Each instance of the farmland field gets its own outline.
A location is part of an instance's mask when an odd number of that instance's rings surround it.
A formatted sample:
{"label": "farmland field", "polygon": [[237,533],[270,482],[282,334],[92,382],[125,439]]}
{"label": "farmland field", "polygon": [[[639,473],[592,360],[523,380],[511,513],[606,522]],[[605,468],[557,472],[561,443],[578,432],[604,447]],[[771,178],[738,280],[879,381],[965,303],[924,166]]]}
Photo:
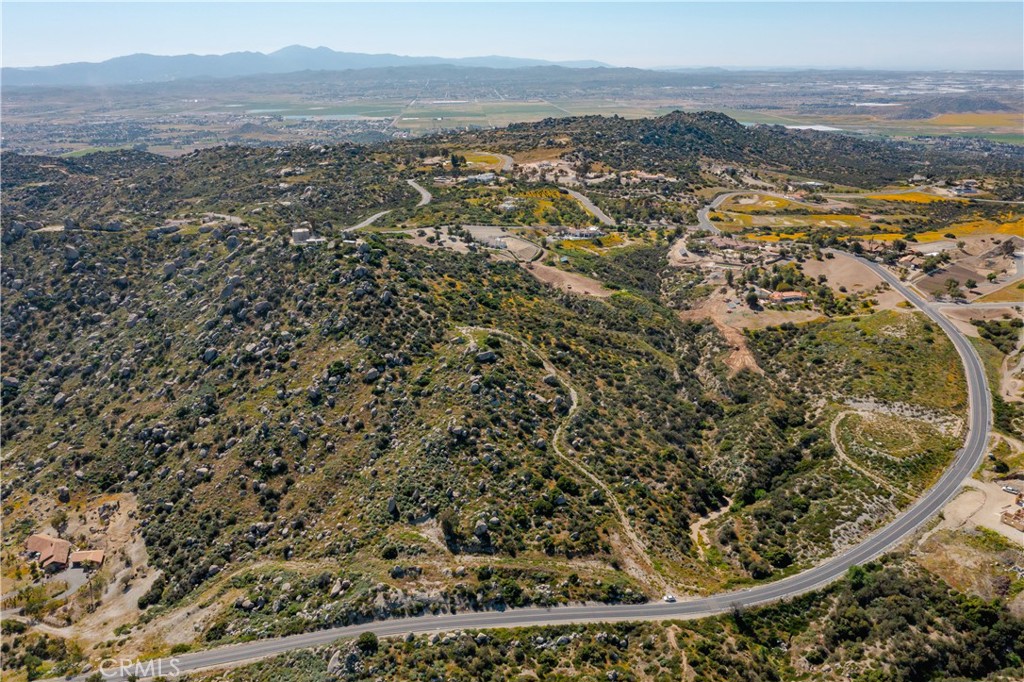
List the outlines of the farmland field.
{"label": "farmland field", "polygon": [[745,212],[767,210],[782,210],[787,208],[792,205],[792,201],[780,197],[760,195],[754,195],[748,196],[732,197],[723,203],[721,207],[724,211],[733,212]]}
{"label": "farmland field", "polygon": [[468,163],[473,164],[478,167],[487,167],[493,169],[499,169],[502,163],[502,159],[496,155],[485,152],[473,151],[461,151],[457,153],[464,157]]}
{"label": "farmland field", "polygon": [[1019,113],[969,113],[957,114],[949,113],[921,122],[928,125],[984,127],[1003,127],[1012,128],[1019,131],[1024,125],[1024,116]]}
{"label": "farmland field", "polygon": [[749,229],[762,230],[779,230],[790,233],[796,228],[843,230],[867,230],[870,226],[870,221],[858,215],[844,214],[805,214],[760,215],[738,212],[716,212],[711,214],[719,227],[725,231],[740,231]]}

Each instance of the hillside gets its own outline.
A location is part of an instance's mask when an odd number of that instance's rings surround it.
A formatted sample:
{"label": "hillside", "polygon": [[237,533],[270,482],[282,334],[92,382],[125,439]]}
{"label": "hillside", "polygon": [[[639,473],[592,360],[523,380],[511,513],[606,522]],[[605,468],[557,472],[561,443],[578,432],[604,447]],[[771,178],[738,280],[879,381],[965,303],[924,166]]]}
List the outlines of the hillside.
{"label": "hillside", "polygon": [[1020,676],[1024,624],[1008,613],[1005,599],[991,601],[947,589],[944,583],[907,561],[852,571],[839,586],[786,603],[711,619],[653,624],[618,623],[481,632],[464,631],[417,637],[407,641],[361,639],[355,642],[340,642],[323,650],[283,656],[241,668],[226,676],[231,680],[320,680],[327,674],[341,680],[404,680],[413,675],[442,675],[451,680],[499,680],[529,676],[534,670],[549,679],[655,681],[694,679],[714,681],[811,679],[822,680],[980,679],[1011,680]]}
{"label": "hillside", "polygon": [[[640,602],[670,593],[699,594],[784,577],[854,544],[904,508],[948,462],[960,441],[967,389],[951,343],[922,316],[903,310],[875,310],[866,295],[834,301],[799,272],[795,263],[823,259],[812,248],[793,247],[790,265],[741,275],[772,290],[810,289],[821,301],[820,314],[731,336],[710,321],[686,315],[691,283],[671,265],[665,229],[634,226],[627,242],[593,252],[550,247],[607,293],[597,298],[546,286],[530,269],[468,242],[464,253],[416,240],[415,230],[342,230],[381,210],[412,216],[420,196],[405,180],[442,172],[420,167],[435,152],[455,178],[454,149],[555,149],[615,168],[686,174],[692,188],[709,181],[708,161],[785,169],[847,182],[881,183],[914,169],[919,159],[893,146],[768,127],[746,128],[719,114],[675,114],[651,121],[575,118],[464,136],[368,147],[215,148],[170,159],[140,152],[107,152],[68,160],[3,154],[3,243],[4,575],[16,588],[34,589],[17,556],[26,537],[44,527],[109,548],[99,587],[51,601],[23,596],[58,632],[93,648],[151,654],[177,645],[204,646],[400,615],[587,601]],[[849,427],[851,408],[865,421],[903,415],[923,447],[897,458],[887,430],[870,431],[880,450],[868,448]],[[295,246],[289,230],[305,222],[325,241]],[[508,172],[493,187],[543,186]],[[475,199],[463,182],[451,196]],[[120,599],[117,619],[104,613]]]}
{"label": "hillside", "polygon": [[85,226],[119,219],[140,227],[157,225],[179,213],[202,210],[244,216],[248,223],[275,226],[304,221],[351,224],[376,210],[415,205],[415,193],[397,179],[423,171],[416,168],[419,159],[449,147],[479,146],[512,153],[541,148],[552,158],[561,157],[576,166],[669,175],[679,182],[671,191],[690,192],[717,181],[706,173],[709,166],[732,165],[821,179],[839,184],[868,187],[888,184],[919,172],[956,174],[997,173],[1008,178],[1020,178],[1020,151],[1007,155],[938,152],[832,134],[770,126],[745,127],[721,113],[674,113],[658,118],[633,121],[595,116],[547,120],[533,124],[517,124],[500,131],[436,136],[420,141],[371,146],[356,145],[292,147],[284,149],[221,147],[198,151],[173,160],[139,151],[103,152],[76,158],[27,157],[6,152],[2,156],[6,215],[58,224],[68,217]]}
{"label": "hillside", "polygon": [[966,172],[970,169],[1010,172],[1018,171],[1021,152],[1016,149],[1005,158],[982,154],[948,154],[896,143],[870,141],[851,136],[765,125],[746,126],[719,112],[674,112],[660,117],[636,120],[595,116],[549,119],[536,123],[514,124],[502,130],[484,132],[470,137],[485,145],[513,150],[534,148],[539,140],[544,147],[562,146],[575,151],[586,162],[607,164],[617,169],[642,168],[653,173],[662,172],[688,179],[695,178],[697,164],[702,159],[781,171],[847,185],[874,186],[890,183],[921,172]]}

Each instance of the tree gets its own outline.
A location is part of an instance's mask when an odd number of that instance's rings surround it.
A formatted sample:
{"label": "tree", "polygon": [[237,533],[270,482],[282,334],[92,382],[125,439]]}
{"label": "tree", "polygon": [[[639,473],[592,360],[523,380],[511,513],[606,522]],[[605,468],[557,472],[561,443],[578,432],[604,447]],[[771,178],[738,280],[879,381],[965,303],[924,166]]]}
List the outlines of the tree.
{"label": "tree", "polygon": [[746,294],[745,301],[750,308],[755,309],[758,307],[758,298],[756,293],[751,290]]}
{"label": "tree", "polygon": [[379,646],[379,641],[377,635],[372,632],[364,632],[356,639],[356,647],[366,655],[371,655],[377,653]]}
{"label": "tree", "polygon": [[996,273],[992,272],[991,272],[986,276],[989,282],[993,283],[996,281],[997,277]]}
{"label": "tree", "polygon": [[443,535],[447,543],[451,544],[458,541],[458,531],[457,527],[458,521],[456,516],[453,510],[449,508],[442,511],[439,516],[439,520]]}
{"label": "tree", "polygon": [[965,283],[965,286],[969,289],[976,289],[978,285],[976,281],[973,279],[967,279]]}
{"label": "tree", "polygon": [[62,509],[58,509],[49,519],[49,523],[56,531],[59,536],[63,534],[67,528],[68,518],[66,511]]}

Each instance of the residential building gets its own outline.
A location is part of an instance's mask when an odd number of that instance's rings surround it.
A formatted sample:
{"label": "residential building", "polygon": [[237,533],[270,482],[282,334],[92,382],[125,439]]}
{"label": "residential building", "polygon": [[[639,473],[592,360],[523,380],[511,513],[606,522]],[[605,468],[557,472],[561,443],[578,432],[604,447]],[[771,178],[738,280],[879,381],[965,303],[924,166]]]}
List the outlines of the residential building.
{"label": "residential building", "polygon": [[104,552],[101,550],[84,550],[80,551],[71,552],[69,559],[72,567],[98,567],[102,566],[104,559]]}
{"label": "residential building", "polygon": [[67,541],[44,534],[34,534],[27,539],[25,547],[28,554],[34,555],[42,568],[48,571],[59,571],[67,567],[72,548],[71,544]]}
{"label": "residential building", "polygon": [[795,291],[788,291],[786,292],[774,292],[770,294],[768,300],[774,304],[783,304],[781,305],[804,302],[807,298],[807,294]]}

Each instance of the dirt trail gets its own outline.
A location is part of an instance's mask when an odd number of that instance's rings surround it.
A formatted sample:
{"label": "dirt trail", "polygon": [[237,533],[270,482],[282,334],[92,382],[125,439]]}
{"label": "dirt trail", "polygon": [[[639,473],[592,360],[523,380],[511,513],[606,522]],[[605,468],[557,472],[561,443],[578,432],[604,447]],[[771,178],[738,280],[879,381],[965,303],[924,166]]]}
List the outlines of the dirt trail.
{"label": "dirt trail", "polygon": [[747,345],[746,339],[741,331],[724,323],[718,316],[711,316],[712,322],[724,338],[731,350],[725,361],[730,370],[730,377],[746,368],[761,375],[765,375],[763,369],[758,365],[754,356]]}
{"label": "dirt trail", "polygon": [[897,498],[902,498],[907,496],[905,492],[901,492],[890,483],[880,476],[870,471],[853,461],[844,450],[838,437],[837,429],[840,422],[848,416],[858,414],[866,414],[855,410],[848,410],[840,413],[833,420],[830,426],[830,438],[838,456],[847,465],[891,493]]}
{"label": "dirt trail", "polygon": [[691,527],[690,537],[695,548],[696,548],[701,559],[705,559],[705,553],[704,544],[710,544],[704,532],[703,528],[730,510],[732,499],[726,499],[727,504],[718,510],[698,519]]}
{"label": "dirt trail", "polygon": [[473,332],[481,332],[488,333],[521,345],[536,356],[541,362],[545,371],[559,378],[568,389],[571,403],[568,413],[556,429],[552,439],[552,448],[558,457],[576,469],[600,489],[615,512],[625,538],[626,543],[616,543],[617,534],[613,532],[613,544],[618,545],[628,573],[647,585],[655,587],[659,592],[666,590],[667,584],[651,563],[646,543],[639,537],[630,524],[628,518],[610,487],[584,464],[577,459],[568,455],[563,448],[566,427],[577,414],[580,406],[579,396],[575,388],[562,371],[558,370],[543,353],[527,341],[501,330],[483,327],[461,327],[458,331],[467,335]]}
{"label": "dirt trail", "polygon": [[681,661],[682,682],[691,682],[696,679],[696,672],[689,664],[687,655],[685,650],[681,649],[677,639],[680,629],[677,625],[670,625],[666,631],[667,637],[669,644],[674,651],[680,655]]}
{"label": "dirt trail", "polygon": [[[1007,354],[1000,366],[1000,375],[999,388],[1003,399],[1008,402],[1024,402],[1024,334],[1019,333],[1013,352]],[[1024,317],[1024,311],[1015,310],[1013,314],[1017,317]]]}

